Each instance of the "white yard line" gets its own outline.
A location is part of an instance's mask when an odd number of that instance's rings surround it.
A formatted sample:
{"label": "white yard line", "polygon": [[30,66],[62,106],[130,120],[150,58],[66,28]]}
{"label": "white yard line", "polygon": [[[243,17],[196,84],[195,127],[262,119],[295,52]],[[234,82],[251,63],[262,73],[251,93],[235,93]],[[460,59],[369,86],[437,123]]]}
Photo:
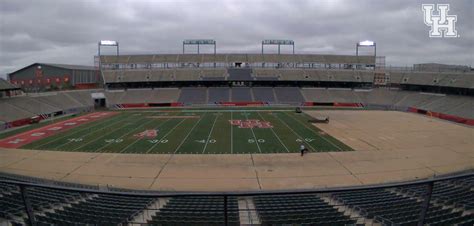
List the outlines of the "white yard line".
{"label": "white yard line", "polygon": [[207,112],[201,117],[200,118],[188,133],[181,143],[179,145],[175,150],[173,154],[175,154],[184,143],[191,133],[199,123],[205,116],[207,113]]}
{"label": "white yard line", "polygon": [[145,153],[146,154],[147,154],[157,145],[172,132],[182,123],[187,119],[184,119],[182,120],[178,123],[169,131],[156,143],[151,146]]}
{"label": "white yard line", "polygon": [[127,125],[123,125],[117,128],[118,129],[112,130],[112,131],[108,133],[104,133],[104,134],[98,137],[97,138],[85,143],[86,144],[83,144],[71,150],[72,151],[78,150],[79,149],[85,146],[102,138],[108,135],[109,134],[121,129]]}
{"label": "white yard line", "polygon": [[273,116],[283,123],[287,127],[298,137],[305,143],[312,147],[316,152],[317,150],[317,149],[309,143],[305,141],[303,137],[302,137],[298,134],[290,127],[281,119],[273,114]]}
{"label": "white yard line", "polygon": [[[59,148],[69,144],[73,142],[72,141],[68,141],[68,142],[62,144],[52,149],[53,150],[60,150]],[[115,125],[120,123],[123,120],[120,120],[107,126],[101,128],[109,128]],[[69,136],[76,133],[72,133],[72,134],[67,135],[54,140],[47,143],[45,144],[48,144],[59,139]],[[85,135],[78,137],[82,139],[91,134],[83,134]],[[88,127],[81,130],[82,131],[89,129],[92,127]],[[97,131],[98,130],[95,130],[91,132],[93,133]],[[93,127],[97,125],[92,126]],[[126,118],[128,118],[127,116]],[[42,144],[41,146],[43,146]]]}
{"label": "white yard line", "polygon": [[[122,135],[117,138],[114,139],[120,139],[134,132],[139,129],[144,127],[147,123],[148,124],[152,122],[152,120],[148,121],[146,121],[142,123],[138,126],[133,129],[129,132]],[[109,143],[105,145],[94,151],[95,152],[97,152],[104,149],[106,147],[114,143],[111,143],[113,142]]]}
{"label": "white yard line", "polygon": [[[135,144],[136,143],[142,139],[137,138],[136,140],[128,145],[122,149],[121,149],[119,153],[122,153],[131,146]],[[162,126],[162,125],[171,120],[171,118],[168,118],[167,120],[160,122],[161,123],[156,126],[157,127]]]}
{"label": "white yard line", "polygon": [[[231,154],[233,154],[233,125],[229,123],[231,128],[231,137],[230,141],[231,145]],[[233,119],[233,112],[231,112],[231,122]]]}
{"label": "white yard line", "polygon": [[205,145],[202,152],[203,155],[205,151],[209,142],[209,140],[211,136],[213,130],[218,117],[219,117],[219,114],[217,114],[212,126],[207,139]]}
{"label": "white yard line", "polygon": [[[257,146],[260,153],[262,153],[260,146],[259,147],[258,141],[256,137],[252,127],[251,126],[252,135],[253,133],[254,140]],[[247,120],[248,120],[248,114],[245,115]]]}
{"label": "white yard line", "polygon": [[[274,128],[270,128],[273,133],[282,145],[287,151],[288,152],[290,152],[286,145],[285,145],[279,137],[275,132],[273,129]],[[265,120],[261,115],[258,111],[258,113],[259,117],[263,120]]]}
{"label": "white yard line", "polygon": [[299,122],[300,124],[304,126],[308,129],[312,131],[313,133],[322,138],[327,142],[331,144],[341,151],[343,151],[339,146],[330,141],[324,137],[317,134],[316,133],[316,132],[303,123],[297,119],[290,115],[289,116],[291,117],[295,120]]}
{"label": "white yard line", "polygon": [[[102,121],[97,124],[92,126],[89,126],[79,130],[73,132],[69,134],[65,134],[64,136],[61,136],[50,141],[37,147],[34,148],[37,149],[38,149],[44,146],[56,141],[72,135],[83,131],[92,128],[90,127],[98,126],[96,125],[106,123],[106,121]],[[120,120],[116,122],[111,124],[112,125],[107,126],[107,128],[111,126],[121,122],[121,120]],[[53,150],[55,150],[62,145],[61,145],[59,146],[54,148]],[[82,138],[88,135],[88,134],[85,135],[81,137]],[[68,144],[71,142],[68,142],[64,144],[63,145]],[[125,118],[127,118],[126,116]],[[84,125],[86,125],[85,123]]]}

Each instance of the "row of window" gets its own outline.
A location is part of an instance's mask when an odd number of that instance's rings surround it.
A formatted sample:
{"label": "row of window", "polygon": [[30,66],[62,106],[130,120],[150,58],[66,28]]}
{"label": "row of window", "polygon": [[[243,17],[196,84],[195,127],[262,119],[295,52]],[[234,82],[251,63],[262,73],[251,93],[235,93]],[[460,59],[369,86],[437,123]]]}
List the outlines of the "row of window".
{"label": "row of window", "polygon": [[54,84],[69,83],[70,81],[69,77],[67,76],[63,77],[47,78],[25,79],[19,79],[11,80],[11,82],[12,84],[25,86],[30,85],[36,85],[47,84],[45,85]]}

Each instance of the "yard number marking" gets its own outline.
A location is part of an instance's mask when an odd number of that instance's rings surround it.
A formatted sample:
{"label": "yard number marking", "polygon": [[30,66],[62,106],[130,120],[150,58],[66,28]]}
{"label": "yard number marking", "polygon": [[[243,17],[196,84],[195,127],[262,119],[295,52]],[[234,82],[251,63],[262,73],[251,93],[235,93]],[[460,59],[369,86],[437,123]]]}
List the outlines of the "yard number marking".
{"label": "yard number marking", "polygon": [[108,143],[119,143],[123,142],[123,139],[119,139],[121,138],[117,139],[106,139],[105,142]]}

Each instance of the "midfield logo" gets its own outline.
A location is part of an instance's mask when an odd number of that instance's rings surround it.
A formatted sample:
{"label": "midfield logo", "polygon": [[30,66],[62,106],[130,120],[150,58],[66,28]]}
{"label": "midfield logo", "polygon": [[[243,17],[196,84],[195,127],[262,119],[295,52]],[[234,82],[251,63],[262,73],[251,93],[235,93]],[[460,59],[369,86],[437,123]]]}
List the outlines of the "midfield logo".
{"label": "midfield logo", "polygon": [[247,120],[229,120],[229,123],[234,126],[238,126],[238,128],[256,128],[254,127],[261,128],[273,128],[273,127],[270,122],[266,121],[262,121],[253,119],[249,119]]}
{"label": "midfield logo", "polygon": [[432,28],[429,32],[429,37],[434,37],[438,38],[445,37],[459,37],[455,28],[455,24],[457,21],[457,15],[447,15],[449,10],[450,6],[449,4],[436,4],[438,13],[437,15],[433,15],[435,4],[422,4],[422,9],[424,13],[424,23]]}

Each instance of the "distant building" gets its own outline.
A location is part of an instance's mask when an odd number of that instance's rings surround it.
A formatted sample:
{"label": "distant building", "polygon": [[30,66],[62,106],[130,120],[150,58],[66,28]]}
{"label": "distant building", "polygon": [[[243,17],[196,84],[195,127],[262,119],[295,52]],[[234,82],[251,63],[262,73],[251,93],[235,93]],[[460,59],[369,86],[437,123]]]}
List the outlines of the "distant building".
{"label": "distant building", "polygon": [[99,70],[92,66],[71,65],[42,63],[35,63],[8,74],[9,79],[11,83],[20,87],[27,92],[51,91],[56,90],[79,89],[97,88],[101,86],[102,82],[102,78]]}

